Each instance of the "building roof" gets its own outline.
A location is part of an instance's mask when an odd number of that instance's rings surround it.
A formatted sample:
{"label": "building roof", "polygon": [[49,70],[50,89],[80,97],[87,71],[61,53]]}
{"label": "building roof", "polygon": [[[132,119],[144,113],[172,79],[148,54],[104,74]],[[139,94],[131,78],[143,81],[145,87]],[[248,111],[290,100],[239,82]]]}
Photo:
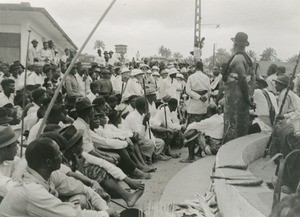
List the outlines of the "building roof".
{"label": "building roof", "polygon": [[78,49],[74,42],[70,39],[70,38],[63,30],[54,19],[46,10],[46,9],[38,7],[31,7],[30,3],[26,2],[23,2],[19,4],[0,4],[0,11],[6,11],[25,12],[37,12],[43,14],[53,25],[66,39],[73,47],[74,49]]}

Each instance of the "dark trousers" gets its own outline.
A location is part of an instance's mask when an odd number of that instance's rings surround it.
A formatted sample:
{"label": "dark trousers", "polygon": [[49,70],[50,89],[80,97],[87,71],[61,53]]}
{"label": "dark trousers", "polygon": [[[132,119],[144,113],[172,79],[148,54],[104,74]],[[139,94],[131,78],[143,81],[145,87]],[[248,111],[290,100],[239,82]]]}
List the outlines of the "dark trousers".
{"label": "dark trousers", "polygon": [[115,153],[119,155],[121,160],[120,161],[118,164],[118,168],[119,166],[125,174],[132,174],[132,172],[136,169],[136,165],[132,160],[129,155],[127,150],[125,149],[104,149],[104,151],[107,151]]}

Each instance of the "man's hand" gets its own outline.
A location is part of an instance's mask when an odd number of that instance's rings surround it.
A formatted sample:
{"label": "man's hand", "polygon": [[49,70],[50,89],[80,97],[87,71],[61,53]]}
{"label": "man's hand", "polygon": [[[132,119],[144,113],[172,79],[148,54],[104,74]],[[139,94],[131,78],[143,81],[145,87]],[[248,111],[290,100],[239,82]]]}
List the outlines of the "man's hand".
{"label": "man's hand", "polygon": [[111,209],[106,210],[107,214],[108,212],[109,217],[120,217],[120,214],[115,211]]}
{"label": "man's hand", "polygon": [[146,123],[149,122],[150,117],[150,113],[147,113],[144,117],[143,121],[143,125],[146,126]]}

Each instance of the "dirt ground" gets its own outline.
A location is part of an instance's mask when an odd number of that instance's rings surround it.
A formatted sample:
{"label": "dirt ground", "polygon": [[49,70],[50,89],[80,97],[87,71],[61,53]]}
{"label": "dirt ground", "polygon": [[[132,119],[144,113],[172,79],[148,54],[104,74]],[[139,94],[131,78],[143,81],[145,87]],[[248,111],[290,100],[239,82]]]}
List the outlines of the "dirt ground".
{"label": "dirt ground", "polygon": [[[140,199],[138,201],[135,206],[135,207],[142,208],[147,202],[152,201],[159,201],[161,196],[162,195],[165,188],[168,183],[176,173],[189,164],[181,163],[180,164],[179,160],[187,157],[187,148],[181,148],[183,149],[178,149],[172,150],[176,153],[181,153],[181,154],[180,158],[176,159],[172,159],[166,162],[160,161],[153,164],[153,166],[157,168],[157,172],[151,173],[153,177],[149,180],[144,180],[145,185],[145,189],[144,193]],[[124,209],[112,203],[109,205],[119,211],[123,210]],[[120,199],[115,200],[124,205],[126,205],[124,201]]]}

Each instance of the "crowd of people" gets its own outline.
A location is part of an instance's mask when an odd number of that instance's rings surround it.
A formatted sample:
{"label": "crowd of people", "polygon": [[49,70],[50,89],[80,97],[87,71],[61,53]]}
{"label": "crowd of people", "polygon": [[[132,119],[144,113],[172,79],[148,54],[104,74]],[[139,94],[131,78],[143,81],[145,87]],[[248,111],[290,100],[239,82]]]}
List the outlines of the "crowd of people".
{"label": "crowd of people", "polygon": [[[280,132],[289,133],[284,135],[292,137],[288,142],[295,144],[296,134],[300,129],[300,97],[291,90],[283,107],[281,115],[278,114],[286,89],[290,87],[290,79],[282,67],[270,65],[267,79],[255,75],[254,64],[244,50],[249,44],[247,34],[239,32],[233,39],[235,53],[228,62],[213,68],[212,72],[205,70],[202,62],[198,61],[193,65],[181,62],[156,62],[145,59],[139,62],[122,62],[111,52],[98,50],[98,55],[88,68],[80,62],[76,63],[65,77],[65,73],[75,53],[66,48],[64,55],[59,57],[52,41],[44,42],[41,50],[37,50],[38,41],[34,40],[28,54],[27,69],[17,60],[11,65],[0,63],[0,80],[1,84],[0,103],[0,195],[3,200],[0,206],[0,216],[57,216],[63,214],[67,216],[119,216],[107,205],[111,197],[123,198],[128,207],[132,207],[142,195],[146,187],[142,180],[151,178],[151,173],[156,172],[155,161],[171,161],[181,157],[173,149],[187,147],[189,152],[187,159],[179,159],[183,163],[190,163],[205,155],[215,155],[223,144],[238,137],[257,132],[271,132],[275,120],[280,120]],[[274,140],[276,144],[271,146],[272,153],[282,152],[282,145],[278,141],[281,137]],[[44,116],[56,91],[59,91],[48,116]],[[295,191],[300,177],[291,187],[286,181],[287,190]],[[119,183],[124,181],[128,186],[129,190]],[[297,168],[296,162],[295,158],[291,165]],[[57,88],[62,81],[62,90]],[[292,150],[285,150],[285,154]]]}

